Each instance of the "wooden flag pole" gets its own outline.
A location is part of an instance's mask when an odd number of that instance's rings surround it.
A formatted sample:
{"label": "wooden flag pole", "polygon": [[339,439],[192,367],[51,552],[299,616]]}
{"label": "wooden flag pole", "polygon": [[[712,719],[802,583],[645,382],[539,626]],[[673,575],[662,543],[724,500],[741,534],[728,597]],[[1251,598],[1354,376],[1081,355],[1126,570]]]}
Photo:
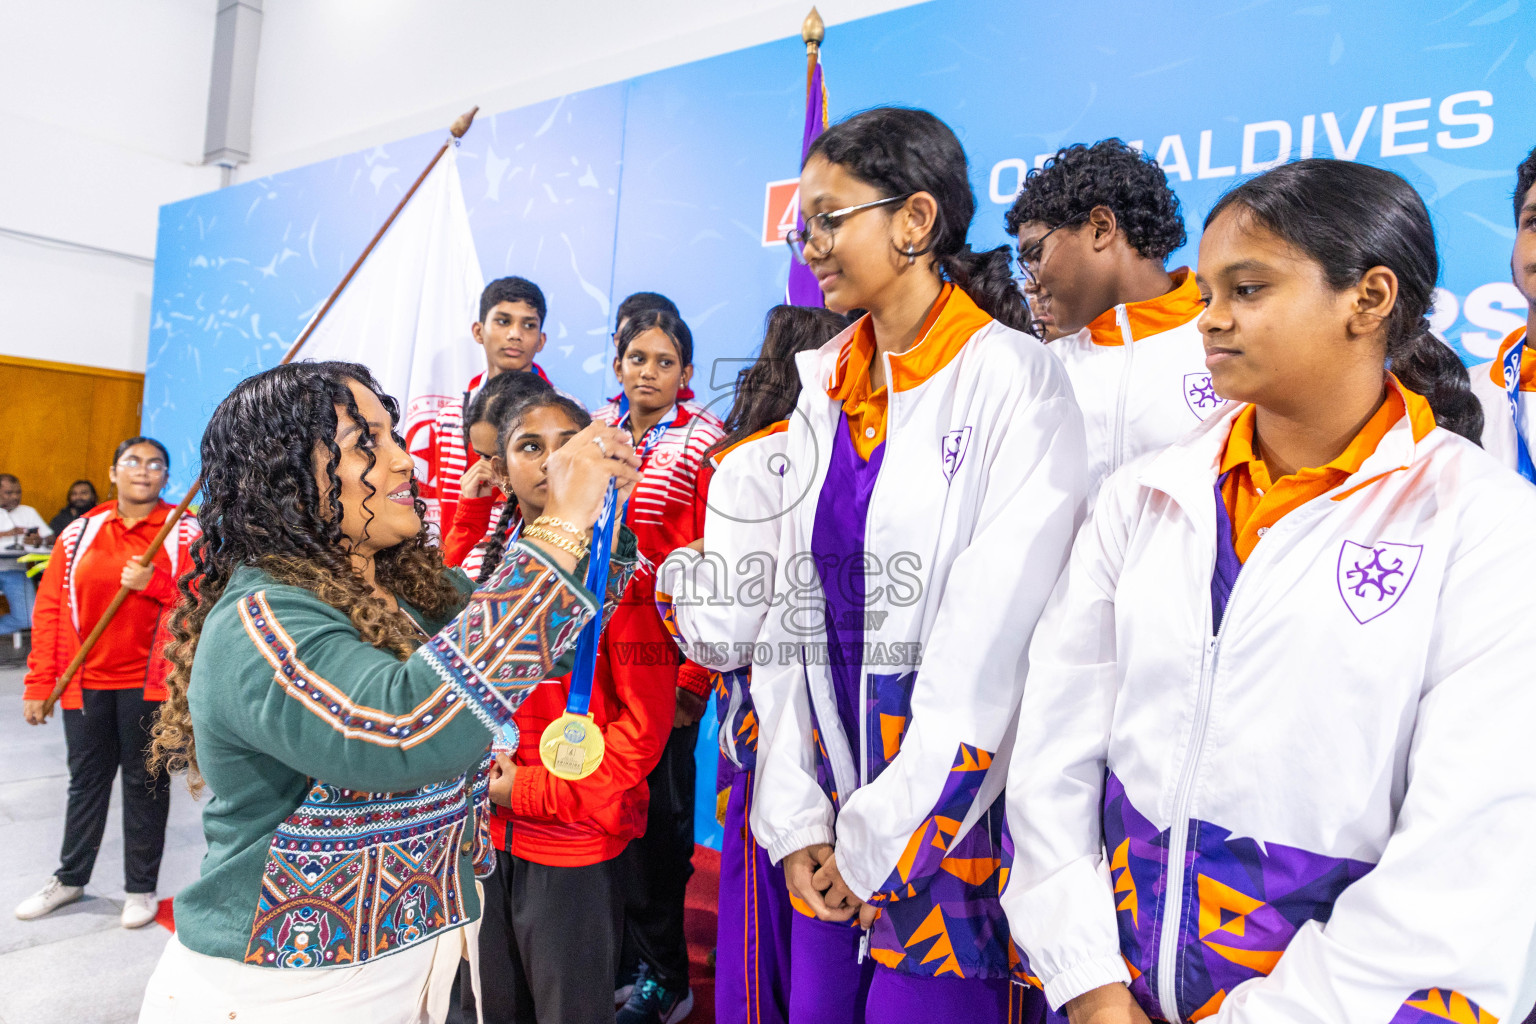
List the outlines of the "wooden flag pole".
{"label": "wooden flag pole", "polygon": [[[411,186],[347,272],[284,356],[279,365],[291,362],[426,178],[455,140],[461,139],[468,130],[478,110],[478,106],[459,117],[450,128],[451,140],[444,143]],[[42,715],[44,719],[50,716],[58,700],[131,591],[123,585],[86,637],[43,704]],[[202,481],[200,475],[189,488],[184,498],[169,516],[138,562],[141,567],[150,566],[200,490]]]}

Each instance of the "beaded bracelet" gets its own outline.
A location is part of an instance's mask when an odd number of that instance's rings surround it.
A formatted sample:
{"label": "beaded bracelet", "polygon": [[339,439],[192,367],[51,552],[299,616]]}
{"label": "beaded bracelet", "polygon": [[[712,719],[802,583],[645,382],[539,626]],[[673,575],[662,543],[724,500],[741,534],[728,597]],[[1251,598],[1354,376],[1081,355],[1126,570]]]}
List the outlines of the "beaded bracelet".
{"label": "beaded bracelet", "polygon": [[567,537],[546,528],[535,526],[528,526],[522,532],[522,537],[526,539],[543,541],[573,555],[579,560],[587,555],[589,551],[589,545],[584,542],[574,541]]}

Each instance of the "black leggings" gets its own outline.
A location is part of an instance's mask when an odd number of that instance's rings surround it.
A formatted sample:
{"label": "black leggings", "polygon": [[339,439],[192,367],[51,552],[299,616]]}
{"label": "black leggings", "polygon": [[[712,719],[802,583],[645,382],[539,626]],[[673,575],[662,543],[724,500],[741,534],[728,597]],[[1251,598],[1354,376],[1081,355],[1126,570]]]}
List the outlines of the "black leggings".
{"label": "black leggings", "polygon": [[161,864],[169,805],[169,775],[163,771],[152,775],[145,764],[151,726],[159,703],[144,700],[142,688],[115,690],[83,690],[83,710],[63,710],[70,778],[68,800],[58,879],[65,885],[83,886],[89,882],[104,833],[114,778],[122,770],[125,892],[132,894],[150,893],[156,889]]}

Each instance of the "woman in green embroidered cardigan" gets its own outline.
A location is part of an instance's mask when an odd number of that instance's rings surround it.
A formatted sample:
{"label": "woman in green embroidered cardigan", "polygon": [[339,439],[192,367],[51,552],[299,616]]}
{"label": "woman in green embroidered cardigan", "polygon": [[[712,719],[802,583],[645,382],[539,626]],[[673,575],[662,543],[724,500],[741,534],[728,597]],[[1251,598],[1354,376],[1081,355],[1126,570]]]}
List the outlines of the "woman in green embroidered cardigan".
{"label": "woman in green embroidered cardigan", "polygon": [[[478,589],[459,571],[445,569],[425,530],[410,457],[395,430],[398,410],[363,367],[344,363],[297,363],[275,368],[242,382],[217,408],[202,440],[202,530],[172,630],[170,692],[155,729],[151,761],[187,771],[192,788],[213,791],[202,818],[209,848],[198,880],[176,897],[176,930],[148,987],[140,1021],[366,1021],[439,1021],[446,1013],[460,956],[475,945],[464,929],[480,915],[473,874],[478,855],[490,852],[484,830],[487,747],[531,686],[562,671],[554,666],[600,607],[577,576],[610,478],[628,491],[639,463],[623,433],[595,423],[550,457],[548,515],[515,545],[495,575]],[[603,600],[611,605],[633,570],[633,546],[620,543]]]}

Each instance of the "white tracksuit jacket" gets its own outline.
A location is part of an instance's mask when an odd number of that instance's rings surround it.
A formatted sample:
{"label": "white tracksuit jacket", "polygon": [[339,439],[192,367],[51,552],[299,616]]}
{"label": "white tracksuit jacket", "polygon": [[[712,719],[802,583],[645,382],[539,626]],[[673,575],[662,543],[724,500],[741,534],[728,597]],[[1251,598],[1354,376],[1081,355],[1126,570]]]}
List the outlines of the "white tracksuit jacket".
{"label": "white tracksuit jacket", "polygon": [[1054,1006],[1103,984],[1127,980],[1143,1006],[1167,1019],[1277,1024],[1520,1020],[1536,996],[1536,886],[1530,874],[1536,851],[1536,634],[1531,593],[1536,581],[1536,492],[1473,445],[1438,427],[1415,445],[1408,416],[1397,422],[1353,477],[1280,519],[1255,546],[1231,592],[1219,636],[1212,638],[1211,574],[1217,548],[1216,473],[1237,405],[1233,403],[1178,444],[1121,471],[1106,484],[1035,634],[1007,797],[1016,859],[1003,900],[1015,937]]}
{"label": "white tracksuit jacket", "polygon": [[[1065,365],[1084,419],[1088,449],[1088,499],[1091,504],[1107,476],[1143,453],[1160,449],[1178,440],[1222,403],[1212,388],[1202,340],[1196,324],[1200,307],[1192,273],[1185,267],[1174,272],[1177,287],[1167,295],[1139,303],[1117,305],[1080,331],[1051,342],[1047,349]],[[1183,324],[1145,334],[1140,312],[1151,306],[1162,319],[1188,316]],[[1093,332],[1110,319],[1121,344],[1107,345],[1093,342]]]}
{"label": "white tracksuit jacket", "polygon": [[[1482,404],[1484,415],[1483,448],[1503,465],[1513,469],[1518,469],[1518,454],[1515,423],[1505,390],[1493,381],[1492,372],[1497,366],[1502,378],[1502,367],[1498,360],[1469,367],[1472,390]],[[1536,417],[1532,415],[1532,405],[1536,398],[1536,393],[1522,391],[1518,394],[1520,409],[1520,431],[1526,441],[1528,450],[1536,457]],[[1511,344],[1526,331],[1523,326],[1506,338],[1506,343]]]}
{"label": "white tracksuit jacket", "polygon": [[[1029,635],[1064,561],[1082,515],[1084,447],[1081,420],[1063,369],[1038,342],[981,315],[968,296],[956,289],[922,346],[949,330],[958,354],[911,388],[891,387],[882,466],[865,517],[864,553],[869,592],[863,635],[868,649],[857,695],[858,735],[846,734],[837,709],[833,678],[826,663],[821,586],[809,557],[813,527],[843,409],[826,391],[851,328],[821,349],[797,357],[804,388],[788,432],[778,591],[787,600],[765,620],[762,638],[775,657],[753,667],[752,694],[763,720],[751,830],[775,861],[812,844],[835,843],[841,874],[856,894],[885,910],[871,933],[871,956],[887,967],[919,975],[1009,977],[1006,925],[996,898],[1001,886],[1002,791]],[[886,354],[886,380],[900,383]]]}
{"label": "white tracksuit jacket", "polygon": [[786,458],[787,424],[782,422],[755,434],[714,457],[704,529],[706,554],[680,547],[663,562],[658,574],[657,600],[665,620],[688,658],[714,672],[720,753],[738,770],[752,770],[760,740],[760,720],[748,688],[753,650],[773,598]]}

